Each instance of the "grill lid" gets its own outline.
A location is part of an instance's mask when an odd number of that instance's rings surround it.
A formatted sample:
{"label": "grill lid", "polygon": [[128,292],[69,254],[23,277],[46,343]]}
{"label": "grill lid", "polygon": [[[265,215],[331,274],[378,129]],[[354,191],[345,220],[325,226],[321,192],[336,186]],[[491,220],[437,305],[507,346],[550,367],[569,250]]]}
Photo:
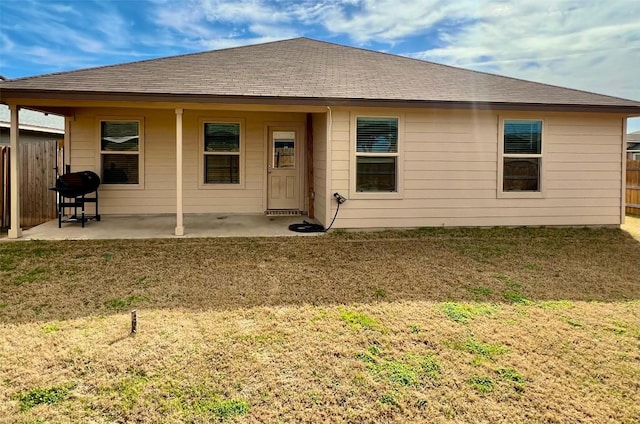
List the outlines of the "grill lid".
{"label": "grill lid", "polygon": [[61,196],[68,197],[77,197],[96,191],[100,184],[100,177],[95,173],[91,171],[80,171],[82,172],[68,173],[63,175],[58,178],[55,189]]}

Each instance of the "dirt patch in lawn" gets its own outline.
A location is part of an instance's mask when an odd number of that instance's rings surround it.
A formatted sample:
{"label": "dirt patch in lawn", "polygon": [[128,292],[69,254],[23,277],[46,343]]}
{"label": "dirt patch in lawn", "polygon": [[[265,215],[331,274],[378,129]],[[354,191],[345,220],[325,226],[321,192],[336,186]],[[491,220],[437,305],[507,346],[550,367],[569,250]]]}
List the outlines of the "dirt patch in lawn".
{"label": "dirt patch in lawn", "polygon": [[[634,423],[640,416],[640,371],[638,309],[640,305],[640,251],[636,241],[618,229],[459,229],[372,233],[339,233],[320,238],[26,242],[0,243],[0,415],[7,422],[346,422],[555,422]],[[129,335],[129,310],[138,309],[139,332]]]}

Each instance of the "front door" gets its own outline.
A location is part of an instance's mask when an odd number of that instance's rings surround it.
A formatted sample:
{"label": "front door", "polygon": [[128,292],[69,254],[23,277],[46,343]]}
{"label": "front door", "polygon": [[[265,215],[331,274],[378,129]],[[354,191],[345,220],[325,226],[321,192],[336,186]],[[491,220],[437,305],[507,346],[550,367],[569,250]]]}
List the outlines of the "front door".
{"label": "front door", "polygon": [[295,128],[269,128],[269,148],[267,182],[267,206],[269,210],[297,210],[300,206],[300,150],[301,144],[299,139],[300,135],[300,131]]}

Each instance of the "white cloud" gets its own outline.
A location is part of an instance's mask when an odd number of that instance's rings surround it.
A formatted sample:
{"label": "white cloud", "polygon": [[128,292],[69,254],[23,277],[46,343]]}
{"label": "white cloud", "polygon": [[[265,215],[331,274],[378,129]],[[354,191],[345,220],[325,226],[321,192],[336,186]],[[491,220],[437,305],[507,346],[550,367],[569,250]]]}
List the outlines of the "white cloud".
{"label": "white cloud", "polygon": [[239,0],[235,1],[221,0],[199,0],[200,8],[205,17],[209,21],[217,21],[237,23],[273,23],[287,21],[291,18],[286,7],[277,8],[264,1],[256,0]]}
{"label": "white cloud", "polygon": [[154,19],[156,24],[173,32],[173,40],[168,36],[165,41],[173,44],[196,43],[206,49],[216,49],[232,47],[249,44],[269,42],[299,36],[299,32],[292,23],[295,19],[295,13],[293,8],[282,7],[278,8],[264,1],[256,0],[241,0],[237,1],[221,0],[189,0],[181,3],[157,3],[154,15]]}
{"label": "white cloud", "polygon": [[397,42],[404,37],[424,33],[430,28],[445,19],[453,21],[467,19],[474,14],[478,8],[478,2],[474,0],[458,0],[454,1],[438,0],[417,0],[399,3],[395,0],[361,0],[352,2],[326,1],[313,17],[331,32],[348,34],[350,38],[359,43],[367,43],[373,41],[391,43]]}
{"label": "white cloud", "polygon": [[212,50],[223,49],[235,47],[252,44],[258,44],[272,42],[281,40],[289,37],[279,37],[275,36],[271,37],[265,36],[260,37],[242,38],[224,38],[208,40],[203,42],[205,47],[206,48]]}
{"label": "white cloud", "polygon": [[[19,59],[59,67],[79,67],[91,62],[114,63],[129,57],[163,56],[205,49],[216,49],[272,41],[304,35],[344,42],[346,36],[357,45],[374,45],[379,49],[443,63],[581,89],[640,99],[640,87],[636,75],[640,60],[640,1],[622,0],[455,0],[415,0],[408,2],[389,0],[154,0],[136,4],[135,12],[118,2],[69,2],[64,4],[47,2],[4,2],[0,1],[3,14],[13,18],[1,21],[0,44],[3,52],[14,51],[23,53]],[[7,59],[2,57],[0,65],[6,67]]]}
{"label": "white cloud", "polygon": [[425,39],[425,46],[437,43],[439,47],[424,51],[406,52],[411,56],[447,64],[619,96],[640,99],[640,86],[636,74],[640,66],[640,2],[621,0],[598,1],[554,0],[456,0],[417,0],[400,4],[394,0],[355,0],[350,2],[326,1],[307,4],[294,9],[293,13],[307,25],[319,24],[334,34],[346,35],[359,44],[380,43],[394,45],[409,37],[432,37],[436,31],[439,39]]}
{"label": "white cloud", "polygon": [[12,50],[15,46],[15,44],[6,34],[0,33],[0,51],[8,52]]}
{"label": "white cloud", "polygon": [[629,3],[614,0],[604,3],[564,1],[546,2],[529,1],[512,2],[507,8],[500,9],[500,13],[488,14],[456,31],[444,32],[439,37],[445,42],[445,46],[414,54],[420,58],[554,84],[619,96],[640,99],[640,87],[636,75],[640,65],[640,22],[628,8]]}

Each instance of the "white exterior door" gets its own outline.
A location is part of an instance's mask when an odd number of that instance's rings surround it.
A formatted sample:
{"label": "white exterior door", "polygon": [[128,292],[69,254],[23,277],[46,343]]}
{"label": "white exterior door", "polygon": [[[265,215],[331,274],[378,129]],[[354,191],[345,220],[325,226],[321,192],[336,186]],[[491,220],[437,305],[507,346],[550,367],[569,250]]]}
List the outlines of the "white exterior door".
{"label": "white exterior door", "polygon": [[269,128],[268,166],[267,175],[267,209],[272,210],[297,210],[300,206],[300,158],[301,148],[300,131],[296,128]]}

